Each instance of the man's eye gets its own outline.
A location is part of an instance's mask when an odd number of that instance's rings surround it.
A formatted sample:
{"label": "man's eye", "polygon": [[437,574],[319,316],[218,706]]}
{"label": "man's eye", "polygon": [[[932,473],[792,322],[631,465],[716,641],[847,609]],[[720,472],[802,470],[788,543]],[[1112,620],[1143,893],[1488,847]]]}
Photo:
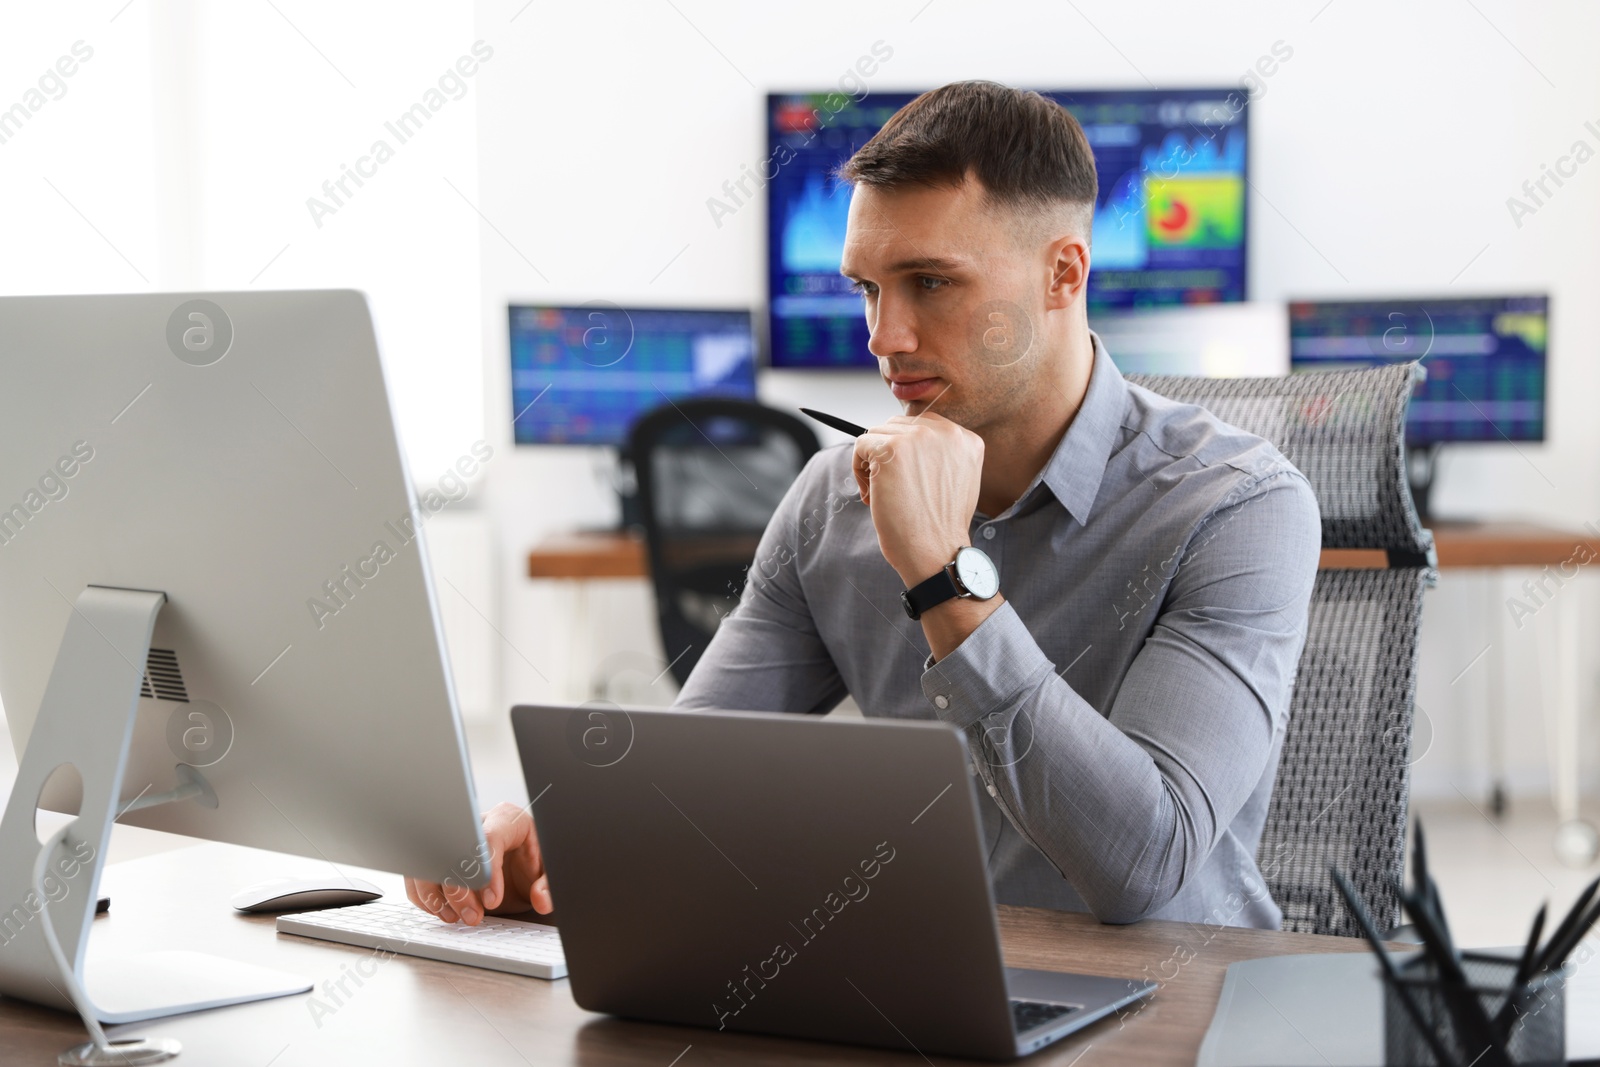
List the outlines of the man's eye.
{"label": "man's eye", "polygon": [[943,278],[932,276],[919,276],[918,281],[922,288],[926,291],[933,291],[948,284],[948,280]]}
{"label": "man's eye", "polygon": [[857,295],[866,296],[875,291],[875,286],[869,282],[856,281],[851,283],[850,290]]}

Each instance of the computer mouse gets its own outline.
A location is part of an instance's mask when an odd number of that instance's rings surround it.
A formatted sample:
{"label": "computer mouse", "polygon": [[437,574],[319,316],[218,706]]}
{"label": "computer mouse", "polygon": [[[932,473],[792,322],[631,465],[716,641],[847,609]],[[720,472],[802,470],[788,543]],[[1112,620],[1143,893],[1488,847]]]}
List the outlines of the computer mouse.
{"label": "computer mouse", "polygon": [[234,909],[249,913],[267,913],[298,910],[311,910],[341,907],[365,903],[378,899],[383,895],[379,888],[367,881],[332,874],[314,878],[279,878],[248,887],[235,894],[231,902]]}

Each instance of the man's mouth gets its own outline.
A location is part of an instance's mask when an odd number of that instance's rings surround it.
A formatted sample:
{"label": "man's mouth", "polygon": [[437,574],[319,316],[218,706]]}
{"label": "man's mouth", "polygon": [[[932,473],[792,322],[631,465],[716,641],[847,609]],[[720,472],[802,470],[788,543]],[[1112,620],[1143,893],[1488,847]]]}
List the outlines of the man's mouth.
{"label": "man's mouth", "polygon": [[912,377],[899,375],[890,377],[889,381],[892,393],[898,401],[908,401],[930,399],[945,388],[938,377]]}

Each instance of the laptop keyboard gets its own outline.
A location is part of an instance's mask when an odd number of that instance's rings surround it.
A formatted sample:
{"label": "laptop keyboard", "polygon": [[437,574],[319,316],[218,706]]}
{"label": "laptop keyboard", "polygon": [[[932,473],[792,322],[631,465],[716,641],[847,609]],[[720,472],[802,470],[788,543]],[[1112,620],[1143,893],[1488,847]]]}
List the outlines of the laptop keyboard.
{"label": "laptop keyboard", "polygon": [[1068,1014],[1081,1010],[1081,1005],[1075,1005],[1016,999],[1012,999],[1010,1003],[1017,1034],[1022,1034],[1034,1028],[1054,1021]]}

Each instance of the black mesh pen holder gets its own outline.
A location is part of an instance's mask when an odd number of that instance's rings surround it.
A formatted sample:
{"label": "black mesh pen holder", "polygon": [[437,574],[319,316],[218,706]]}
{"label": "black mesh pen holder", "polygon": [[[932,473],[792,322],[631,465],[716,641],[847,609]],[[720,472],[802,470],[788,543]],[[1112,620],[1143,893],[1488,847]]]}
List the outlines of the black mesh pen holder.
{"label": "black mesh pen holder", "polygon": [[[1490,1062],[1482,1042],[1460,1031],[1435,966],[1421,953],[1400,966],[1401,981],[1450,1059],[1443,1065],[1393,988],[1385,983],[1384,1002],[1385,1067],[1463,1067]],[[1543,973],[1523,987],[1511,1012],[1505,1048],[1510,1063],[1522,1067],[1565,1067],[1564,989],[1567,971]],[[1517,969],[1517,961],[1465,951],[1460,959],[1470,990],[1491,1022],[1501,1019]]]}

